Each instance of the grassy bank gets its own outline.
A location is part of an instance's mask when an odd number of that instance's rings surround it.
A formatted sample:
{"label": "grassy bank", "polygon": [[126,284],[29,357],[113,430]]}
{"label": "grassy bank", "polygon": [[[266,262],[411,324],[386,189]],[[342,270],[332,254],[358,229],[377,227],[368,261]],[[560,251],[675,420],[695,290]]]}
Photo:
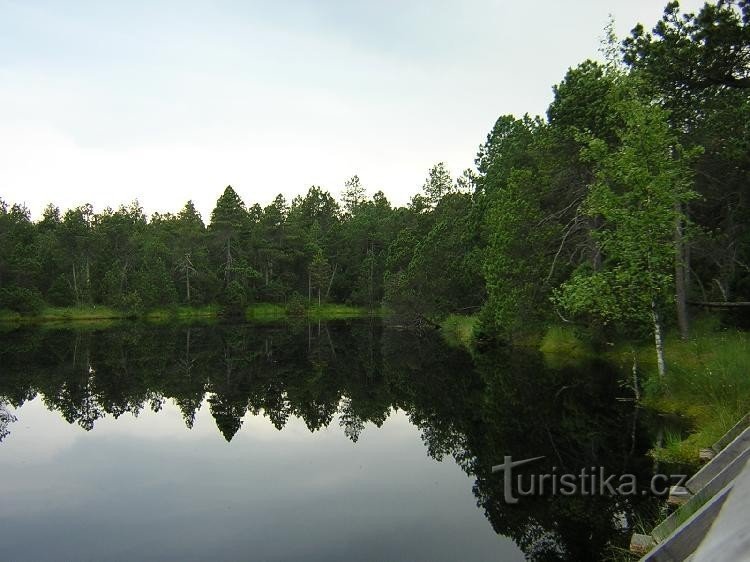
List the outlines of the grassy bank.
{"label": "grassy bank", "polygon": [[[699,449],[710,447],[741,418],[750,411],[750,333],[720,327],[716,316],[706,316],[693,323],[690,340],[682,341],[675,332],[669,332],[665,339],[665,353],[668,370],[663,379],[658,376],[653,342],[649,339],[636,342],[621,341],[607,351],[595,351],[585,334],[569,326],[551,326],[542,337],[536,337],[537,346],[551,367],[569,366],[578,361],[597,356],[618,364],[622,369],[624,379],[630,380],[634,352],[643,389],[641,399],[644,406],[653,410],[686,418],[691,429],[688,434],[666,432],[663,446],[652,451],[653,456],[661,461],[683,464],[695,464],[698,460]],[[448,343],[472,350],[479,319],[475,316],[450,315],[441,324],[442,334]]]}
{"label": "grassy bank", "polygon": [[200,307],[195,307],[181,306],[173,308],[161,309],[150,311],[143,316],[147,321],[159,323],[159,322],[184,321],[202,321],[216,319],[220,313],[220,308],[216,305],[207,305]]}
{"label": "grassy bank", "polygon": [[681,340],[676,332],[669,332],[665,339],[665,353],[667,372],[663,378],[658,375],[654,345],[651,339],[635,342],[621,341],[608,351],[596,353],[583,335],[568,327],[551,327],[542,340],[540,349],[548,357],[565,358],[569,362],[582,358],[598,356],[616,363],[621,367],[624,379],[630,380],[635,353],[642,390],[641,404],[652,410],[685,418],[691,428],[688,434],[666,431],[662,446],[653,450],[652,454],[656,459],[667,462],[696,465],[700,449],[710,447],[750,410],[750,333],[720,327],[716,316],[706,316],[693,324],[690,338],[686,341]]}
{"label": "grassy bank", "polygon": [[546,364],[553,368],[561,368],[573,365],[582,360],[594,357],[596,354],[587,337],[571,326],[551,326],[545,333],[538,346],[539,351],[543,353]]}
{"label": "grassy bank", "polygon": [[689,341],[682,341],[673,333],[667,338],[665,350],[668,368],[663,380],[658,377],[652,350],[639,349],[639,360],[648,374],[643,401],[644,405],[656,410],[689,417],[693,425],[693,431],[686,437],[679,435],[666,435],[664,446],[653,451],[655,457],[670,462],[696,462],[700,448],[710,447],[727,431],[750,410],[750,334],[731,330],[706,329],[699,326]]}
{"label": "grassy bank", "polygon": [[[163,323],[177,321],[208,321],[220,318],[223,313],[219,305],[207,305],[199,307],[182,306],[152,310],[141,314],[134,314],[103,306],[77,307],[46,307],[36,314],[24,315],[10,311],[0,311],[0,324],[11,325],[30,324],[77,323],[111,323],[112,321],[136,318],[156,323]],[[291,308],[281,304],[265,303],[257,303],[248,307],[245,312],[246,319],[264,321],[284,320],[291,318],[304,318],[316,320],[327,320],[364,317],[372,315],[383,315],[383,310],[372,311],[368,309],[333,303],[327,303]]]}
{"label": "grassy bank", "polygon": [[340,304],[328,303],[330,304],[314,305],[306,310],[306,317],[317,320],[327,320],[373,316],[382,316],[385,312],[380,309],[369,310],[369,309]]}
{"label": "grassy bank", "polygon": [[22,316],[17,312],[5,310],[0,310],[0,324],[15,323],[19,322]]}
{"label": "grassy bank", "polygon": [[698,462],[700,449],[710,447],[750,410],[750,333],[720,327],[717,316],[706,316],[693,323],[690,339],[683,341],[675,331],[668,332],[664,342],[667,372],[663,378],[658,375],[654,345],[650,338],[636,342],[621,341],[608,351],[596,353],[582,336],[564,327],[551,328],[544,337],[540,349],[547,355],[551,351],[570,360],[598,355],[619,365],[626,380],[630,379],[635,356],[642,388],[641,404],[652,410],[685,418],[691,428],[687,434],[666,431],[662,446],[652,450],[652,457],[665,462],[694,465]]}
{"label": "grassy bank", "polygon": [[38,315],[32,316],[35,320],[46,321],[73,321],[106,320],[122,318],[125,317],[123,313],[111,308],[103,306],[96,306],[92,307],[51,307],[43,309]]}
{"label": "grassy bank", "polygon": [[246,317],[250,320],[276,320],[294,318],[304,318],[316,320],[327,320],[364,317],[372,315],[383,315],[380,309],[372,311],[365,308],[333,303],[314,304],[306,307],[288,307],[282,304],[264,303],[257,303],[247,308]]}

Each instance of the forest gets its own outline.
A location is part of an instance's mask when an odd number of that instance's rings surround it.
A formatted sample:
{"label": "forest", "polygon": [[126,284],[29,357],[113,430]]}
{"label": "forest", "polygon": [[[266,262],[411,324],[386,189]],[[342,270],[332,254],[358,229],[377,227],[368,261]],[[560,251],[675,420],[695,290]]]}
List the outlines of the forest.
{"label": "forest", "polygon": [[544,117],[501,115],[478,150],[474,168],[453,179],[444,163],[432,166],[420,191],[403,208],[392,205],[381,190],[371,195],[357,175],[348,180],[337,197],[318,185],[288,202],[281,194],[266,206],[247,201],[229,185],[220,197],[206,223],[189,200],[179,212],[146,216],[138,202],[97,212],[90,204],[63,211],[51,203],[36,222],[24,206],[0,201],[0,310],[32,317],[48,306],[71,307],[106,306],[136,316],[157,308],[217,305],[223,314],[238,315],[254,303],[276,303],[295,309],[326,302],[348,304],[370,310],[383,307],[412,321],[433,324],[449,314],[478,313],[482,335],[510,340],[551,323],[574,323],[596,328],[597,333],[625,332],[654,335],[658,351],[663,331],[673,325],[687,338],[694,306],[723,307],[738,323],[750,294],[750,1],[732,0],[706,4],[696,13],[682,13],[677,2],[670,2],[651,32],[639,23],[623,41],[616,38],[610,25],[602,42],[602,61],[587,60],[571,68],[553,90],[553,99]]}

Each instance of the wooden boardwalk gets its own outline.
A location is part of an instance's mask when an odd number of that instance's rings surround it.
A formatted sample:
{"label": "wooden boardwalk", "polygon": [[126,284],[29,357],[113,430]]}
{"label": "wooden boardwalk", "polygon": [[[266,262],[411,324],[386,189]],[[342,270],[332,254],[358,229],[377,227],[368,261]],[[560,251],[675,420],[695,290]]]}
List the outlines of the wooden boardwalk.
{"label": "wooden boardwalk", "polygon": [[[748,414],[718,441],[706,456],[712,458],[681,488],[672,488],[669,503],[680,504],[678,508],[648,535],[635,534],[631,541],[631,551],[643,555],[642,562],[680,562],[686,560],[693,562],[714,562],[750,560],[750,494],[750,466],[747,462],[750,457],[750,414]],[[732,545],[735,550],[728,549]]]}

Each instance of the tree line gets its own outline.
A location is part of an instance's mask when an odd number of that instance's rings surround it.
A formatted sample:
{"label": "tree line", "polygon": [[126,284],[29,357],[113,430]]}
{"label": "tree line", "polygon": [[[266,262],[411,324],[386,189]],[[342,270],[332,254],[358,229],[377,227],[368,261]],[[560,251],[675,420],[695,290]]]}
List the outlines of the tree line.
{"label": "tree line", "polygon": [[[46,304],[61,306],[105,305],[136,313],[162,306],[220,304],[228,311],[239,311],[252,302],[286,303],[291,300],[330,301],[374,307],[383,302],[388,278],[404,260],[397,252],[405,252],[408,266],[413,244],[429,231],[433,208],[444,195],[457,189],[442,163],[431,169],[424,194],[415,196],[408,207],[394,208],[381,191],[369,198],[357,175],[347,181],[339,202],[327,191],[315,186],[289,203],[279,194],[268,206],[247,205],[230,185],[218,199],[207,226],[191,200],[177,213],[155,213],[148,219],[138,202],[96,213],[90,203],[64,212],[54,205],[47,205],[40,220],[33,222],[27,207],[0,203],[0,305],[24,313],[34,313]],[[471,193],[455,194],[461,214],[470,207]]]}
{"label": "tree line", "polygon": [[546,117],[501,115],[478,151],[474,169],[453,180],[443,164],[433,166],[422,189],[405,207],[393,207],[381,191],[370,197],[357,176],[348,181],[339,200],[318,186],[288,203],[279,195],[269,206],[249,205],[229,186],[219,198],[207,226],[190,201],[179,213],[146,216],[137,204],[95,213],[90,204],[63,212],[51,205],[36,223],[23,206],[0,204],[0,306],[26,312],[47,303],[62,305],[104,304],[134,311],[179,304],[219,303],[227,310],[240,310],[250,302],[333,301],[373,307],[383,303],[414,318],[430,321],[452,312],[480,311],[485,332],[507,337],[550,320],[580,322],[599,328],[653,330],[658,349],[664,325],[675,322],[684,338],[689,332],[689,303],[733,303],[750,300],[750,96],[750,3],[732,0],[706,4],[696,13],[682,13],[677,2],[670,2],[652,32],[638,24],[623,42],[611,33],[603,43],[604,62],[586,61],[570,69],[554,90]]}

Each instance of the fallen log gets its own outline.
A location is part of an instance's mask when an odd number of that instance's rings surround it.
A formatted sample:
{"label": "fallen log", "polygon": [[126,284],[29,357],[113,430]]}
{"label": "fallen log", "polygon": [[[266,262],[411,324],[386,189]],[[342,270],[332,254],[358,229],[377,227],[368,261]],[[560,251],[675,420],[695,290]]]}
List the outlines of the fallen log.
{"label": "fallen log", "polygon": [[750,302],[730,302],[708,301],[687,301],[687,304],[695,306],[699,306],[711,308],[725,308],[746,307],[750,307]]}

